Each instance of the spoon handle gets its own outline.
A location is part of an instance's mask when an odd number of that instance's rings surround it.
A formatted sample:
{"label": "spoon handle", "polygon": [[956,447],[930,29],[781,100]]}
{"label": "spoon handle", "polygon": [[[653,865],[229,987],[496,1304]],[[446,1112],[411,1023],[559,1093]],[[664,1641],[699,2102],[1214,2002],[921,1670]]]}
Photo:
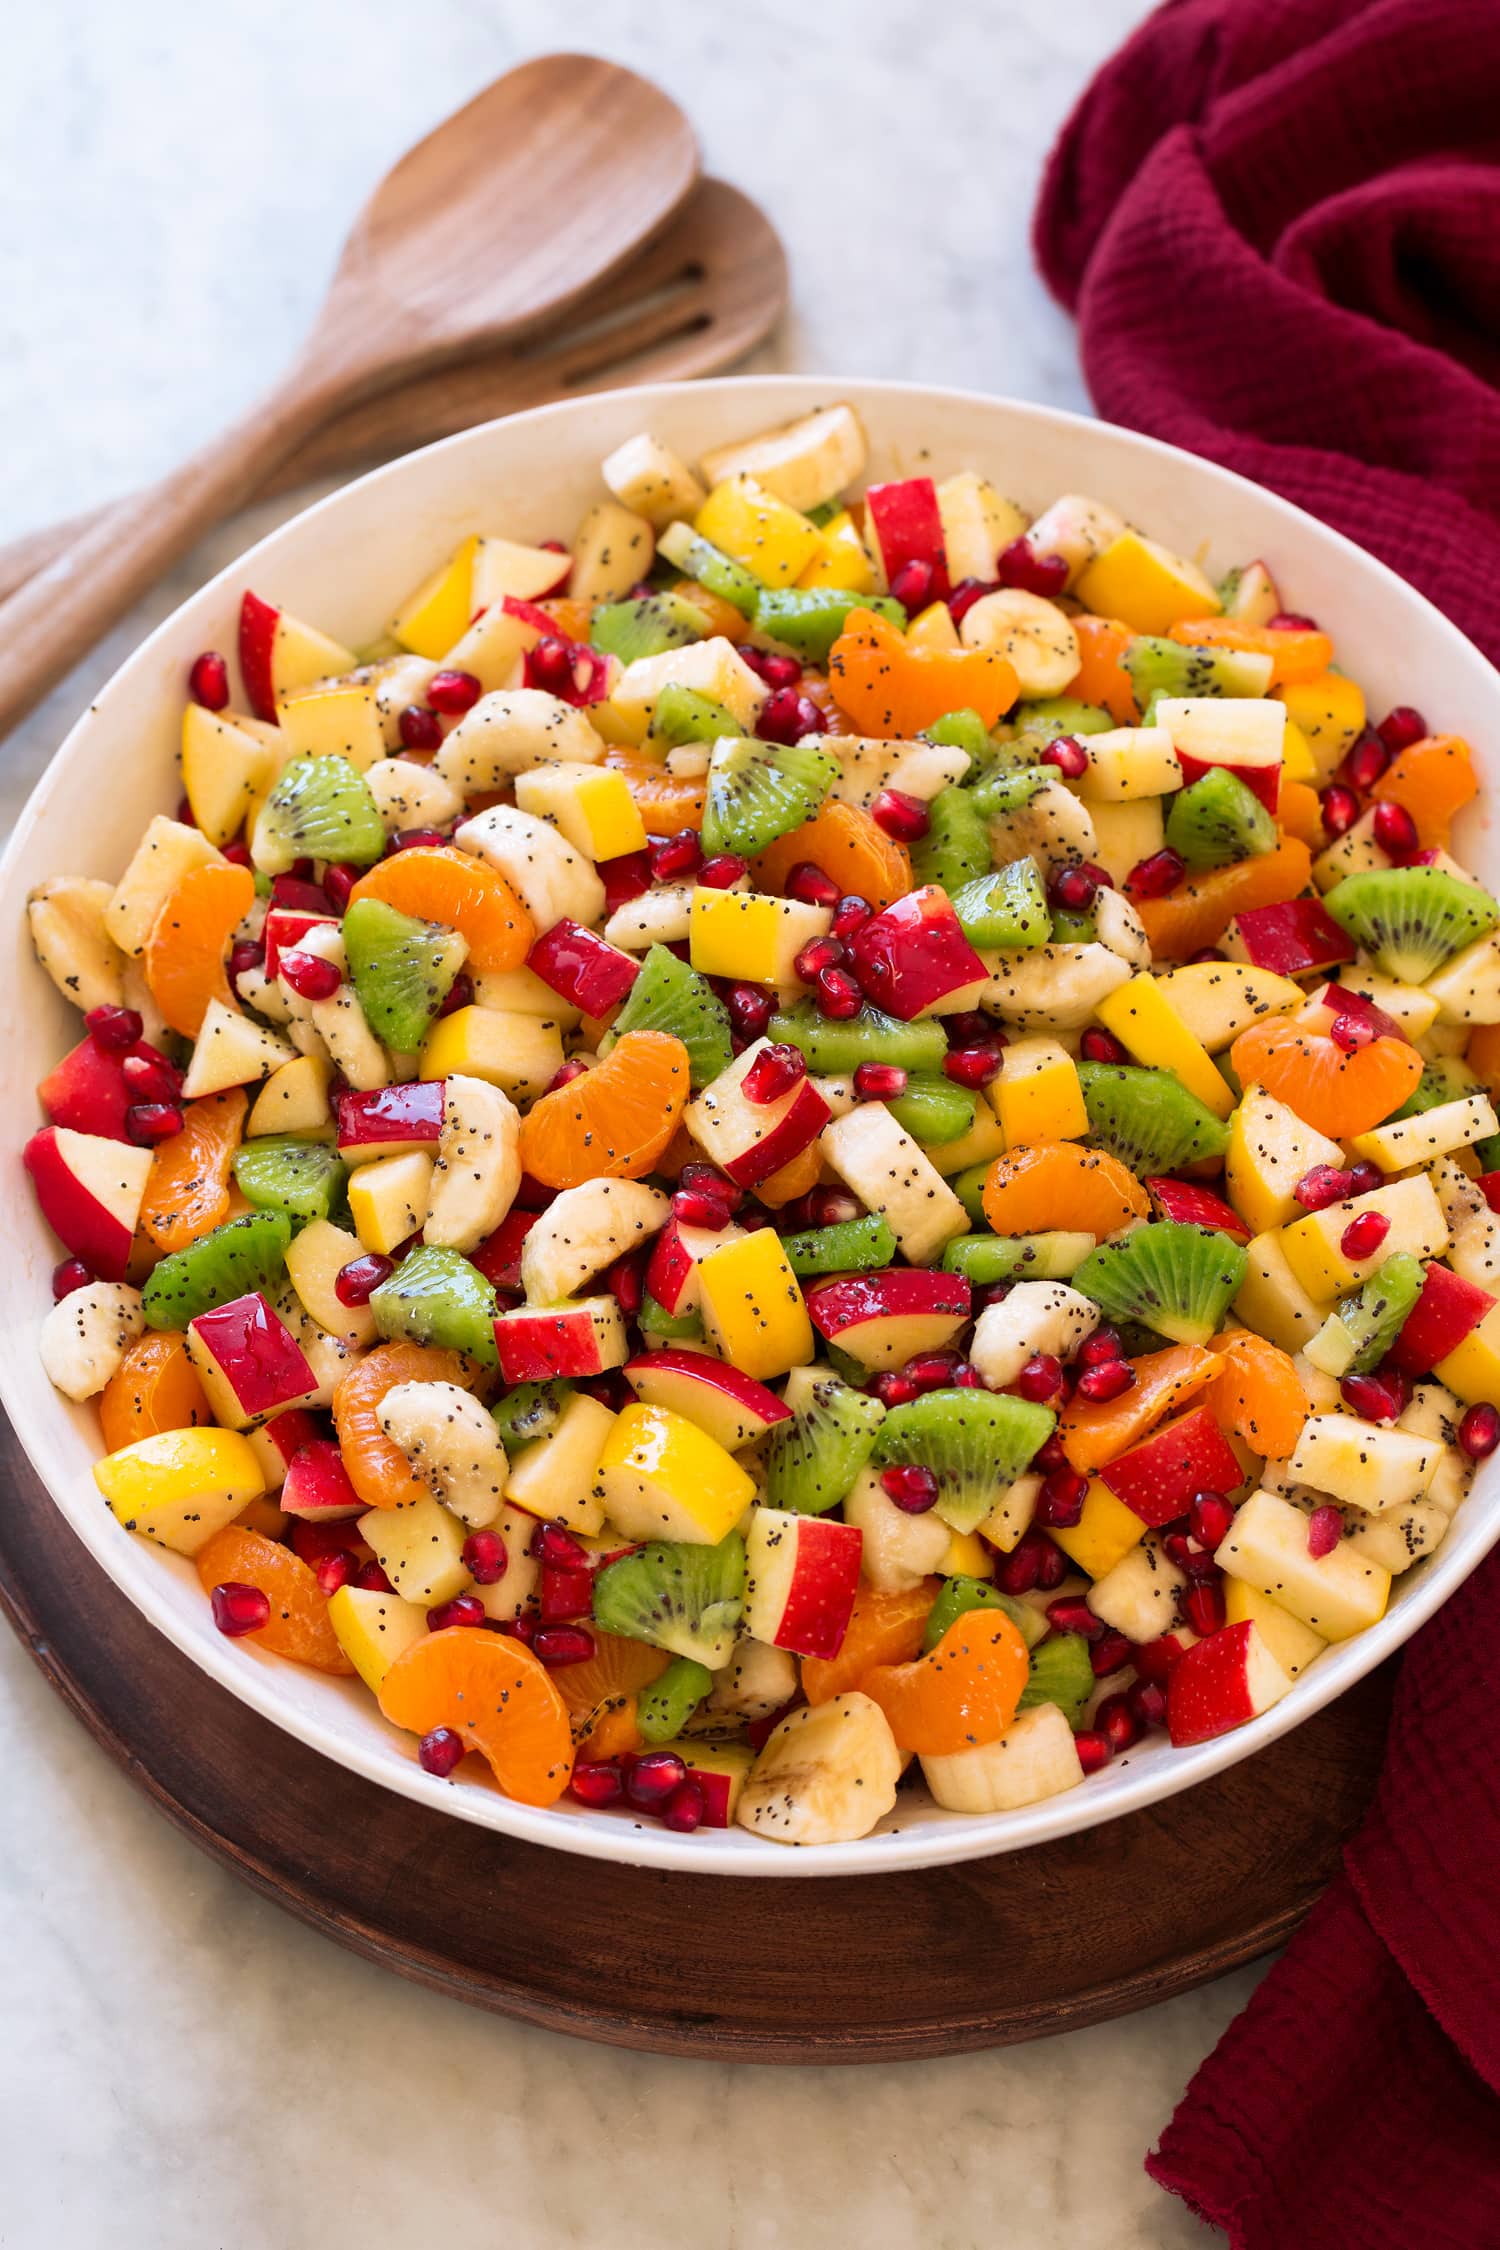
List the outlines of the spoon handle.
{"label": "spoon handle", "polygon": [[0,607],[0,734],[7,732],[200,537],[253,496],[265,478],[330,407],[328,394],[293,378],[155,486],[134,494],[86,521],[74,538]]}

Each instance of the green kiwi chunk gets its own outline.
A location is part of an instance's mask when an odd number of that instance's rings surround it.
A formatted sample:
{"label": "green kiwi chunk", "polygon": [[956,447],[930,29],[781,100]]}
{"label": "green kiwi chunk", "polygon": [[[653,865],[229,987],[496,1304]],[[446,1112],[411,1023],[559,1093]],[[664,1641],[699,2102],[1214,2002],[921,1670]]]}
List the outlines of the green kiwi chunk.
{"label": "green kiwi chunk", "polygon": [[706,613],[683,596],[666,590],[622,601],[601,604],[594,609],[589,628],[589,643],[600,652],[615,655],[623,665],[691,644],[708,636],[710,621]]}
{"label": "green kiwi chunk", "polygon": [[674,568],[740,610],[747,619],[753,618],[765,588],[755,576],[684,522],[677,521],[667,526],[658,539],[658,556],[672,564]]}
{"label": "green kiwi chunk", "polygon": [[490,1411],[506,1451],[513,1458],[520,1448],[550,1433],[557,1425],[574,1387],[568,1379],[554,1378],[544,1382],[524,1382],[512,1386]]}
{"label": "green kiwi chunk", "polygon": [[973,1129],[977,1106],[977,1094],[939,1073],[909,1072],[905,1090],[885,1103],[893,1117],[917,1141],[927,1146],[944,1145],[963,1138]]}
{"label": "green kiwi chunk", "polygon": [[753,737],[717,742],[710,756],[701,846],[708,856],[727,852],[750,858],[807,821],[825,800],[842,771],[837,757],[806,742],[779,748]]}
{"label": "green kiwi chunk", "polygon": [[794,1274],[803,1276],[843,1272],[880,1270],[891,1264],[897,1255],[897,1241],[885,1219],[877,1214],[866,1214],[858,1218],[785,1236],[781,1245]]}
{"label": "green kiwi chunk", "polygon": [[1165,843],[1192,869],[1224,866],[1272,851],[1279,835],[1270,812],[1241,779],[1224,768],[1213,768],[1173,798],[1165,827]]}
{"label": "green kiwi chunk", "polygon": [[978,763],[988,757],[992,747],[991,738],[979,713],[970,707],[961,707],[943,715],[929,727],[921,730],[919,738],[939,746],[959,748]]}
{"label": "green kiwi chunk", "polygon": [[1202,1346],[1218,1329],[1245,1276],[1246,1250],[1221,1231],[1173,1221],[1144,1222],[1119,1239],[1100,1244],[1071,1275],[1070,1286],[1093,1300],[1110,1321],[1139,1321],[1170,1341]]}
{"label": "green kiwi chunk", "polygon": [[[1055,1230],[1031,1235],[1000,1237],[988,1234],[964,1235],[946,1244],[941,1261],[942,1270],[962,1274],[976,1288],[1017,1280],[1068,1280],[1094,1247],[1094,1235],[1079,1231]],[[980,1190],[991,1166],[977,1167]]]}
{"label": "green kiwi chunk", "polygon": [[703,1340],[704,1331],[701,1313],[697,1307],[675,1313],[670,1312],[648,1291],[644,1291],[638,1321],[643,1335],[656,1342],[687,1342]]}
{"label": "green kiwi chunk", "polygon": [[1324,905],[1337,924],[1367,952],[1381,971],[1398,982],[1419,986],[1467,945],[1488,933],[1500,919],[1500,907],[1486,892],[1438,867],[1425,865],[1357,873],[1347,877],[1325,896]]}
{"label": "green kiwi chunk", "polygon": [[852,609],[868,609],[904,629],[907,611],[890,596],[874,596],[831,587],[809,588],[786,587],[762,590],[754,616],[758,629],[795,654],[802,662],[823,669]]}
{"label": "green kiwi chunk", "polygon": [[[1328,1332],[1336,1321],[1343,1334],[1337,1339],[1341,1358],[1345,1338],[1351,1355],[1337,1373],[1362,1374],[1376,1367],[1392,1346],[1423,1291],[1424,1269],[1420,1261],[1409,1253],[1397,1253],[1384,1260],[1358,1291],[1342,1300],[1324,1328]],[[1338,1334],[1335,1330],[1328,1340],[1331,1346]]]}
{"label": "green kiwi chunk", "polygon": [[956,1387],[934,1390],[888,1413],[878,1435],[872,1459],[876,1467],[916,1463],[931,1469],[938,1482],[937,1513],[956,1531],[971,1531],[987,1516],[1051,1434],[1056,1418],[1049,1408],[1005,1394]]}
{"label": "green kiwi chunk", "polygon": [[1032,1650],[1030,1675],[1018,1701],[1018,1711],[1046,1703],[1056,1703],[1075,1732],[1081,1725],[1084,1711],[1095,1685],[1088,1640],[1076,1633],[1055,1633]]}
{"label": "green kiwi chunk", "polygon": [[1129,642],[1123,660],[1142,713],[1158,695],[1174,698],[1261,697],[1266,693],[1270,670],[1269,660],[1257,652],[1244,652],[1224,648],[1194,647],[1156,636],[1138,635]]}
{"label": "green kiwi chunk", "polygon": [[869,1460],[886,1413],[879,1401],[834,1374],[817,1376],[802,1386],[791,1420],[775,1424],[765,1445],[766,1504],[789,1512],[822,1515],[844,1500]]}
{"label": "green kiwi chunk", "polygon": [[713,1688],[712,1671],[694,1658],[676,1656],[657,1680],[639,1694],[635,1724],[643,1740],[650,1744],[672,1741],[678,1737],[694,1711]]}
{"label": "green kiwi chunk", "polygon": [[1033,859],[1022,858],[964,884],[950,898],[955,913],[971,946],[1011,951],[1035,949],[1046,945],[1054,932],[1042,879]]}
{"label": "green kiwi chunk", "polygon": [[812,1000],[803,1000],[794,1010],[779,1010],[773,1017],[766,1036],[773,1042],[796,1045],[815,1073],[848,1076],[865,1060],[889,1063],[910,1071],[940,1071],[948,1044],[939,1019],[929,1018],[907,1023],[866,1005],[854,1017],[840,1021],[822,1017]]}
{"label": "green kiwi chunk", "polygon": [[1018,1628],[1030,1649],[1034,1648],[1048,1631],[1047,1618],[1038,1610],[1004,1593],[990,1581],[960,1573],[945,1580],[924,1627],[922,1647],[924,1654],[935,1648],[958,1617],[977,1609],[1002,1610]]}
{"label": "green kiwi chunk", "polygon": [[466,958],[467,943],[456,931],[406,915],[383,900],[374,897],[355,900],[347,909],[342,926],[346,958],[355,993],[370,1029],[385,1045],[401,1054],[418,1050]]}
{"label": "green kiwi chunk", "polygon": [[676,682],[669,682],[663,688],[652,710],[651,731],[673,747],[732,738],[742,733],[741,723],[721,701]]}
{"label": "green kiwi chunk", "polygon": [[692,1089],[699,1090],[728,1068],[733,1058],[728,1013],[705,977],[662,945],[652,945],[643,958],[640,972],[598,1051],[606,1055],[626,1032],[647,1029],[677,1036],[689,1053]]}
{"label": "green kiwi chunk", "polygon": [[329,1217],[342,1191],[346,1167],[327,1143],[294,1136],[262,1136],[242,1143],[233,1157],[234,1180],[247,1201],[258,1209],[284,1211],[295,1224]]}
{"label": "green kiwi chunk", "polygon": [[913,874],[917,885],[938,884],[952,897],[988,874],[992,864],[987,822],[975,804],[972,793],[953,783],[938,792],[928,805],[929,826],[925,835],[911,846]]}
{"label": "green kiwi chunk", "polygon": [[142,1311],[146,1324],[153,1329],[183,1328],[198,1315],[252,1293],[274,1294],[282,1279],[293,1227],[284,1210],[264,1210],[236,1217],[158,1263],[142,1290]]}
{"label": "green kiwi chunk", "polygon": [[258,815],[251,841],[251,855],[256,869],[268,875],[287,872],[300,858],[368,865],[383,857],[386,846],[385,828],[374,799],[361,774],[346,760],[336,756],[294,758],[281,770]]}
{"label": "green kiwi chunk", "polygon": [[459,1251],[436,1245],[421,1245],[406,1256],[392,1275],[371,1294],[370,1305],[378,1333],[385,1339],[402,1339],[463,1351],[484,1367],[494,1367],[499,1363],[493,1328],[498,1309],[494,1285]]}
{"label": "green kiwi chunk", "polygon": [[1141,1176],[1171,1172],[1188,1163],[1222,1155],[1228,1144],[1228,1127],[1189,1090],[1167,1074],[1132,1065],[1083,1063],[1077,1067],[1092,1139]]}
{"label": "green kiwi chunk", "polygon": [[729,1661],[743,1611],[746,1564],[745,1544],[739,1532],[732,1532],[716,1546],[682,1542],[650,1542],[598,1572],[594,1583],[593,1618],[602,1630],[646,1642],[715,1671]]}

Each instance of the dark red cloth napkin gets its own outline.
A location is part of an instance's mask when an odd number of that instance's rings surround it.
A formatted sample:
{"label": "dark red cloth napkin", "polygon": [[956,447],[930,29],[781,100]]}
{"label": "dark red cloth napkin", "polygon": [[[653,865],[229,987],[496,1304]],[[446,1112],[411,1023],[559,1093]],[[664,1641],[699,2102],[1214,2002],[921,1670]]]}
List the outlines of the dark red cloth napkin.
{"label": "dark red cloth napkin", "polygon": [[[1174,0],[1149,19],[1088,90],[1052,155],[1036,220],[1036,252],[1050,286],[1078,314],[1084,369],[1100,413],[1217,460],[1295,500],[1387,561],[1500,660],[1500,0]],[[1406,1656],[1378,1800],[1311,1919],[1193,2081],[1147,2168],[1243,2250],[1500,2250],[1500,1555],[1493,1555],[1416,1639]]]}

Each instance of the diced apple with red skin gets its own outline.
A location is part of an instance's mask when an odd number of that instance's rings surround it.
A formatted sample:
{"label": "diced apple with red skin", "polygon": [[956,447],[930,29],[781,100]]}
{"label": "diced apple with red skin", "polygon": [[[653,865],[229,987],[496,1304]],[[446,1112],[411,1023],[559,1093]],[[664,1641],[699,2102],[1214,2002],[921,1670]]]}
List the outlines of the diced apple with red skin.
{"label": "diced apple with red skin", "polygon": [[70,1253],[82,1258],[100,1280],[124,1280],[134,1233],[152,1162],[151,1151],[111,1138],[50,1125],[33,1134],[22,1153],[44,1217]]}
{"label": "diced apple with red skin", "polygon": [[355,1491],[344,1468],[340,1448],[335,1440],[320,1437],[300,1447],[289,1463],[281,1495],[281,1506],[287,1514],[313,1521],[338,1521],[363,1512],[364,1504]]}
{"label": "diced apple with red skin", "polygon": [[297,1406],[273,1416],[265,1423],[245,1433],[265,1477],[267,1492],[274,1492],[282,1485],[291,1461],[304,1446],[327,1440],[326,1418]]}
{"label": "diced apple with red skin", "polygon": [[1317,898],[1299,898],[1292,901],[1245,910],[1230,922],[1223,946],[1228,957],[1282,976],[1297,977],[1353,962],[1356,948]]}
{"label": "diced apple with red skin", "polygon": [[248,699],[257,718],[275,724],[278,698],[294,688],[307,685],[316,679],[341,675],[356,668],[355,654],[247,589],[242,601],[239,625],[239,661]]}
{"label": "diced apple with red skin", "polygon": [[120,1052],[103,1048],[90,1034],[69,1052],[38,1085],[38,1097],[52,1125],[120,1142],[129,1140],[124,1113],[140,1098],[127,1085]]}
{"label": "diced apple with red skin", "polygon": [[846,1634],[859,1582],[862,1535],[857,1527],[834,1520],[758,1506],[752,1513],[747,1543],[744,1627],[754,1639],[805,1657],[830,1658],[837,1654]]}
{"label": "diced apple with red skin", "polygon": [[313,1400],[319,1389],[318,1379],[292,1333],[263,1295],[253,1292],[191,1319],[186,1334],[187,1349],[216,1418],[223,1427],[243,1430],[277,1412]]}
{"label": "diced apple with red skin", "polygon": [[709,1253],[741,1237],[743,1230],[733,1226],[715,1230],[683,1224],[673,1216],[656,1239],[645,1275],[645,1289],[669,1314],[688,1313],[698,1309],[700,1301],[699,1264]]}
{"label": "diced apple with red skin", "polygon": [[1292,1687],[1291,1677],[1271,1653],[1254,1622],[1248,1620],[1223,1627],[1195,1643],[1172,1667],[1167,1682],[1167,1727],[1172,1744],[1181,1747],[1207,1741],[1248,1722],[1275,1704]]}
{"label": "diced apple with red skin", "polygon": [[1479,1326],[1496,1301],[1492,1295],[1433,1260],[1425,1269],[1422,1291],[1391,1347],[1389,1357],[1404,1373],[1416,1377],[1426,1376]]}
{"label": "diced apple with red skin", "polygon": [[434,1149],[440,1137],[444,1118],[445,1080],[412,1080],[363,1092],[347,1091],[337,1097],[337,1150],[346,1164],[355,1165],[386,1157]]}
{"label": "diced apple with red skin", "polygon": [[589,928],[564,916],[534,941],[525,964],[563,999],[593,1019],[607,1017],[623,1002],[640,973],[640,963]]}
{"label": "diced apple with red skin", "polygon": [[621,1310],[613,1296],[595,1296],[563,1308],[540,1311],[524,1307],[502,1313],[494,1323],[501,1376],[507,1384],[563,1377],[588,1378],[624,1364],[629,1353]]}
{"label": "diced apple with red skin", "polygon": [[1212,769],[1223,769],[1242,782],[1273,814],[1277,808],[1281,781],[1286,713],[1283,705],[1269,697],[1210,698],[1162,698],[1156,709],[1156,723],[1168,731],[1181,766],[1184,785],[1190,785]]}
{"label": "diced apple with red skin", "polygon": [[869,485],[865,495],[867,531],[877,548],[888,583],[907,561],[928,564],[935,574],[931,598],[942,599],[948,589],[947,558],[937,490],[931,477],[917,477]]}
{"label": "diced apple with red skin", "polygon": [[971,1318],[971,1287],[963,1277],[920,1268],[891,1268],[884,1271],[827,1281],[807,1294],[807,1308],[814,1325],[824,1337],[873,1371],[898,1367],[919,1353],[944,1348]]}
{"label": "diced apple with red skin", "polygon": [[1251,1237],[1251,1229],[1238,1213],[1219,1197],[1197,1183],[1169,1177],[1151,1177],[1144,1182],[1162,1217],[1175,1222],[1206,1227],[1229,1233],[1236,1241],[1247,1242]]}
{"label": "diced apple with red skin", "polygon": [[298,949],[310,931],[321,928],[338,929],[338,918],[321,911],[273,905],[266,914],[261,933],[265,951],[264,967],[267,978],[273,980],[278,976],[283,953]]}
{"label": "diced apple with red skin", "polygon": [[1217,1426],[1211,1408],[1204,1406],[1184,1414],[1105,1466],[1099,1473],[1107,1487],[1150,1528],[1156,1528],[1185,1513],[1200,1490],[1231,1494],[1245,1482],[1243,1469]]}
{"label": "diced apple with red skin", "polygon": [[754,1761],[755,1750],[747,1743],[731,1742],[712,1744],[683,1739],[653,1746],[661,1751],[677,1753],[686,1765],[686,1780],[698,1786],[704,1801],[702,1826],[712,1828],[727,1828],[732,1825],[739,1797]]}
{"label": "diced apple with red skin", "polygon": [[497,1289],[520,1290],[523,1286],[521,1276],[521,1255],[526,1236],[542,1214],[517,1207],[513,1209],[494,1231],[468,1255],[471,1261]]}
{"label": "diced apple with red skin", "polygon": [[707,1354],[684,1349],[666,1348],[639,1355],[625,1364],[624,1374],[639,1400],[670,1409],[696,1425],[731,1453],[753,1442],[777,1424],[791,1419],[791,1409],[768,1387]]}
{"label": "diced apple with red skin", "polygon": [[985,964],[967,939],[945,891],[930,884],[906,894],[862,925],[848,941],[851,961],[862,989],[872,1004],[906,1022],[941,1012],[963,1012],[975,1007],[989,980]]}
{"label": "diced apple with red skin", "polygon": [[689,1134],[708,1158],[741,1187],[754,1189],[811,1145],[829,1119],[831,1111],[810,1076],[802,1076],[783,1094],[765,1105],[751,1102],[742,1090],[742,1081],[771,1043],[763,1037],[750,1045],[689,1105],[683,1121]]}

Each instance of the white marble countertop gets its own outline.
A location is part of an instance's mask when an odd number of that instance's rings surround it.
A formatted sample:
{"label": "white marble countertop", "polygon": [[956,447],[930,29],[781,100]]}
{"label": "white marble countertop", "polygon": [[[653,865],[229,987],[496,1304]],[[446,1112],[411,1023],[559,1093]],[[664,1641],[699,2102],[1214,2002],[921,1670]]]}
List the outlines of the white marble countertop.
{"label": "white marble countertop", "polygon": [[[967,2250],[984,2240],[1044,2250],[1180,2250],[1217,2240],[1150,2184],[1140,2165],[1196,2064],[1250,1993],[1254,1971],[1125,2021],[1003,2054],[861,2069],[741,2069],[623,2055],[483,2017],[401,1983],[315,1937],[212,1866],[147,1807],[54,1700],[10,1636],[0,1633],[0,1983],[7,2000],[0,2067],[0,2238],[3,2249],[394,2250],[430,2230],[449,2240],[643,2250],[668,2236],[712,2250],[798,2250],[806,2242]],[[399,149],[522,55],[563,43],[612,55],[662,79],[698,122],[708,164],[761,200],[788,240],[796,309],[763,365],[929,378],[1083,406],[1070,327],[1032,275],[1026,238],[1035,184],[1049,139],[1091,69],[1145,11],[1141,0],[1076,0],[1066,9],[996,0],[941,12],[858,0],[776,0],[736,12],[639,1],[402,0],[154,0],[57,0],[11,12],[0,91],[1,400],[7,433],[0,539],[164,469],[274,376],[312,312],[348,214]],[[4,827],[89,693],[155,618],[277,516],[276,506],[229,528],[111,637],[6,747],[0,803]],[[851,271],[840,214],[881,254]]]}

